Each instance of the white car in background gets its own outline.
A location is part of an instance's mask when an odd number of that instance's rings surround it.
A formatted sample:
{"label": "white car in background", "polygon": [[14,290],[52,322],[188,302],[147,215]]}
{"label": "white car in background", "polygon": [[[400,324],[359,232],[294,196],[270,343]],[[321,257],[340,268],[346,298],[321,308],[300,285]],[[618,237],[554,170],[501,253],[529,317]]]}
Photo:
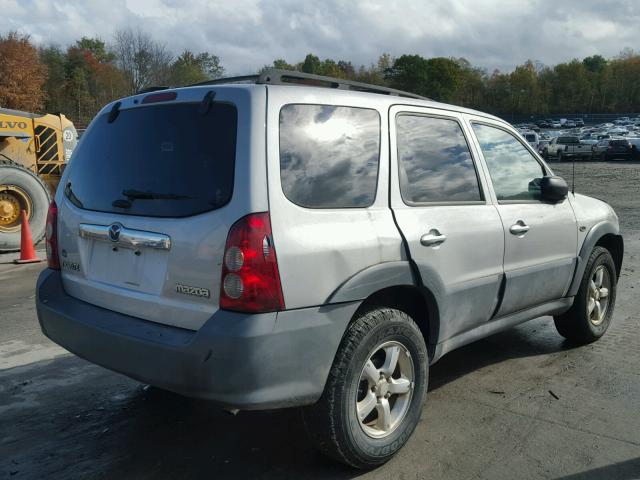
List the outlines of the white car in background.
{"label": "white car in background", "polygon": [[537,133],[533,131],[523,131],[521,133],[525,140],[536,150],[540,141],[540,135]]}

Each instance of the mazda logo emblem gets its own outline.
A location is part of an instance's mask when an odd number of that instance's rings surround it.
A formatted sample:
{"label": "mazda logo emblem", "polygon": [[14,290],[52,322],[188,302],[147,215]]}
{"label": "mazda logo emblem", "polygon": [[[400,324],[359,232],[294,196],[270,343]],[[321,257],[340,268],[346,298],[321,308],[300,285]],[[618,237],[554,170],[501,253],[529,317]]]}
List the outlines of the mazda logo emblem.
{"label": "mazda logo emblem", "polygon": [[110,226],[108,231],[109,237],[111,241],[116,242],[119,240],[120,234],[123,228],[122,224],[116,223],[115,223]]}

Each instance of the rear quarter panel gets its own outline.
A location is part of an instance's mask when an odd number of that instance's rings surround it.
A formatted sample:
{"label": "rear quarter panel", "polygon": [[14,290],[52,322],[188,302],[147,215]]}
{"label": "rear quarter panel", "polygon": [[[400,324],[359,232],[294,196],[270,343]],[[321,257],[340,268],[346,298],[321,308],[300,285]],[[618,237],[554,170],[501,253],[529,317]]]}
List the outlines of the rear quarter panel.
{"label": "rear quarter panel", "polygon": [[[268,86],[267,128],[267,150],[269,201],[274,242],[276,249],[286,309],[320,305],[328,302],[333,292],[358,273],[371,266],[405,259],[401,238],[393,220],[388,201],[388,149],[387,110],[389,101],[379,100],[375,96],[349,92],[336,92],[321,88],[304,87]],[[360,107],[378,110],[380,117],[380,157],[376,197],[373,205],[367,208],[315,209],[301,207],[288,200],[283,192],[280,174],[279,127],[280,110],[285,105],[294,103]]]}

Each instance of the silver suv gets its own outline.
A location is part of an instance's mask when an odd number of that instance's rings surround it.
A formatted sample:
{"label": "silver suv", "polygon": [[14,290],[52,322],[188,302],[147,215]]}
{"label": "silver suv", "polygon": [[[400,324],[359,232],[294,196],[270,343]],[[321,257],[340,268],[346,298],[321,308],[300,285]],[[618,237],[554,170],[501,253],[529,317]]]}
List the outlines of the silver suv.
{"label": "silver suv", "polygon": [[310,435],[323,452],[354,467],[371,468],[386,461],[405,444],[419,421],[426,395],[429,366],[453,349],[534,318],[553,314],[558,333],[575,343],[588,343],[603,335],[611,321],[624,248],[616,214],[605,202],[573,193],[510,125],[492,116],[380,87],[290,72],[268,71],[258,76],[228,79],[190,87],[146,92],[107,105],[88,127],[63,177],[49,213],[47,240],[49,265],[37,282],[37,308],[42,330],[49,338],[83,358],[151,385],[190,396],[211,399],[230,411],[300,406]]}

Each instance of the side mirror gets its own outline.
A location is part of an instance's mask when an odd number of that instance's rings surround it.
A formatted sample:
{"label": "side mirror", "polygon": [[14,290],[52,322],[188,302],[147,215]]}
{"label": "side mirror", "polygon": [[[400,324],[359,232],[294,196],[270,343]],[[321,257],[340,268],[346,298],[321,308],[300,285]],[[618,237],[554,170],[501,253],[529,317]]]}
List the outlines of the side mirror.
{"label": "side mirror", "polygon": [[561,201],[567,198],[568,192],[569,190],[567,182],[561,177],[557,176],[545,176],[540,181],[540,185],[541,199],[549,202],[556,203]]}

